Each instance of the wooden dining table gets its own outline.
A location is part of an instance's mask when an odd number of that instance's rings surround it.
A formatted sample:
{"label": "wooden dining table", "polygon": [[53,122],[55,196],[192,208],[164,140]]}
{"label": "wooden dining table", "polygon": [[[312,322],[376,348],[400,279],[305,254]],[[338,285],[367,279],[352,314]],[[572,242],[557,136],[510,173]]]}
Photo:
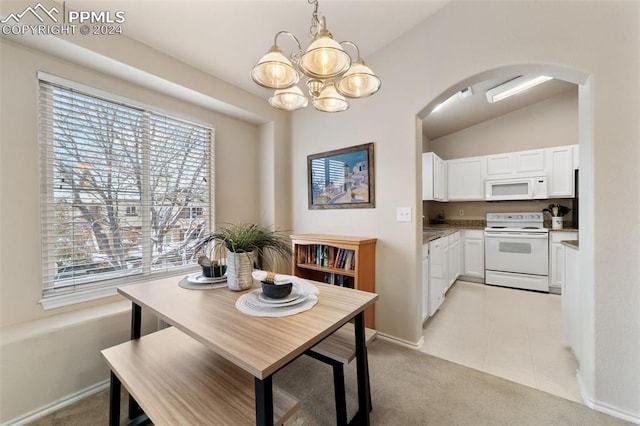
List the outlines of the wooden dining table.
{"label": "wooden dining table", "polygon": [[[317,304],[307,311],[284,317],[257,317],[242,313],[235,306],[237,299],[247,292],[235,292],[225,288],[201,290],[188,289],[178,286],[179,279],[165,279],[157,281],[130,285],[118,288],[119,293],[132,301],[131,339],[141,338],[142,310],[149,311],[254,377],[255,393],[255,420],[257,425],[271,425],[274,421],[272,375],[303,354],[351,320],[354,324],[355,336],[358,409],[353,422],[359,424],[369,424],[370,399],[367,351],[365,343],[364,310],[378,299],[378,294],[310,281],[319,291]],[[259,287],[254,286],[249,292]]]}

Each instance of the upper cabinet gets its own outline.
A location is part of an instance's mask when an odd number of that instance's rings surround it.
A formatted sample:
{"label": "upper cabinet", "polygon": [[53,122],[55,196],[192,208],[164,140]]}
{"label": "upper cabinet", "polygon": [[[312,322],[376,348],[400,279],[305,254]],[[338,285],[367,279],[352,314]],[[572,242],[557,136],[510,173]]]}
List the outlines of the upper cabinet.
{"label": "upper cabinet", "polygon": [[499,154],[486,156],[487,166],[487,179],[506,179],[524,177],[543,176],[546,174],[545,169],[545,150],[533,150]]}
{"label": "upper cabinet", "polygon": [[549,148],[456,159],[444,161],[433,153],[423,153],[423,200],[452,201],[481,201],[485,199],[485,181],[491,180],[547,177],[547,198],[574,198],[574,169],[578,168],[578,145],[569,145]]}
{"label": "upper cabinet", "polygon": [[486,157],[469,157],[471,158],[456,159],[447,161],[447,186],[448,192],[447,197],[448,201],[465,201],[482,200],[484,196],[484,182],[486,174],[486,166],[487,162]]}
{"label": "upper cabinet", "polygon": [[573,146],[562,146],[560,147],[552,148],[545,150],[546,158],[548,166],[547,168],[548,178],[548,198],[570,198],[574,197],[574,159]]}
{"label": "upper cabinet", "polygon": [[447,177],[447,165],[445,161],[432,152],[422,153],[422,165],[423,169],[422,176],[423,200],[447,201],[446,183]]}

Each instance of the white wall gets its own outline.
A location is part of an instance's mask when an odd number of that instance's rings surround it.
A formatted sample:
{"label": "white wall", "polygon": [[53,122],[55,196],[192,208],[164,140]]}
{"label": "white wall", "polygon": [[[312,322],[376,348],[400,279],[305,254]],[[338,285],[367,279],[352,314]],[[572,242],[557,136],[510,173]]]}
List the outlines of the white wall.
{"label": "white wall", "polygon": [[[421,136],[416,134],[416,115],[428,104],[471,76],[483,81],[490,72],[509,66],[508,73],[543,69],[575,83],[589,84],[591,100],[580,112],[581,171],[593,182],[592,203],[580,210],[586,226],[581,228],[581,256],[592,261],[581,261],[581,280],[585,288],[581,306],[584,346],[589,354],[581,367],[583,389],[588,404],[640,422],[640,372],[637,361],[640,357],[640,262],[640,235],[638,225],[640,214],[639,167],[640,154],[639,103],[640,46],[638,34],[640,3],[634,2],[464,2],[451,4],[366,61],[384,81],[380,92],[370,99],[353,102],[350,110],[335,116],[307,110],[295,114],[293,122],[293,222],[296,232],[320,232],[378,237],[376,283],[380,298],[376,309],[378,330],[410,342],[417,342],[421,334],[419,316],[419,222],[395,223],[395,207],[408,206],[420,211],[420,171],[415,158],[423,146],[415,147]],[[377,207],[371,210],[333,210],[311,211],[306,209],[305,155],[310,154],[375,140]],[[610,206],[625,206],[616,216],[615,225],[611,222]]]}
{"label": "white wall", "polygon": [[[108,378],[108,369],[98,351],[129,339],[130,303],[118,296],[45,311],[38,302],[41,298],[39,206],[39,178],[37,92],[38,87],[36,73],[40,70],[147,104],[181,116],[212,124],[215,129],[216,222],[245,222],[278,223],[289,228],[289,188],[287,173],[275,168],[282,157],[288,158],[288,123],[282,114],[269,109],[263,100],[201,74],[191,80],[194,85],[215,87],[215,91],[199,86],[202,96],[193,96],[183,80],[198,72],[156,52],[149,67],[163,70],[165,81],[158,90],[132,82],[141,68],[127,70],[124,76],[115,71],[122,62],[112,60],[114,55],[104,51],[94,66],[101,69],[102,63],[113,66],[114,75],[92,70],[90,51],[77,55],[77,46],[66,42],[55,44],[63,49],[54,55],[16,43],[24,40],[7,41],[4,37],[0,40],[1,86],[0,151],[0,252],[0,317],[1,331],[0,355],[0,423],[20,418],[92,387]],[[217,93],[222,97],[236,98],[247,106],[253,102],[256,106],[245,116],[258,117],[265,111],[260,123],[246,121],[215,111]],[[126,43],[115,47],[121,61],[131,64],[150,53],[140,54],[141,45]],[[143,314],[146,330],[154,329],[155,318]],[[261,199],[261,192],[273,191],[278,188],[278,206],[275,197]],[[268,139],[269,163],[263,161],[263,139]],[[177,99],[180,91],[184,98],[194,97],[194,102]],[[170,88],[176,96],[166,93]]]}

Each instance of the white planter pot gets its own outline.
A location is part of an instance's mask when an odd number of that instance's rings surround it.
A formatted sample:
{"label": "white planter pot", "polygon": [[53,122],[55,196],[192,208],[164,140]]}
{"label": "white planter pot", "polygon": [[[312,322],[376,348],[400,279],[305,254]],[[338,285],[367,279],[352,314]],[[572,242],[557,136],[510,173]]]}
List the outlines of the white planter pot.
{"label": "white planter pot", "polygon": [[252,257],[250,253],[239,253],[229,252],[227,256],[227,278],[228,288],[234,291],[241,291],[249,289],[252,285]]}

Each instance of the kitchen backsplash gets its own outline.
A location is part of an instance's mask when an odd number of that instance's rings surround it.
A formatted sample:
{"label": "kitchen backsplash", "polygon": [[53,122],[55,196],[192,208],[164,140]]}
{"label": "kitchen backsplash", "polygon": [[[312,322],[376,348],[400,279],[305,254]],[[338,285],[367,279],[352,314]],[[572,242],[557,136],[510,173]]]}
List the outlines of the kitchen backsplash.
{"label": "kitchen backsplash", "polygon": [[[470,202],[445,202],[423,201],[423,206],[424,216],[423,225],[427,226],[436,222],[436,217],[440,211],[444,211],[445,223],[452,225],[469,226],[485,226],[486,213],[503,212],[539,212],[548,207],[551,203],[563,205],[573,210],[574,199],[551,199],[546,200],[507,201],[493,202],[484,202],[480,201]],[[572,212],[569,212],[564,218],[564,227],[569,228],[573,227],[572,220]],[[550,216],[545,213],[545,226],[548,221],[550,226]],[[461,209],[464,215],[459,215]]]}

